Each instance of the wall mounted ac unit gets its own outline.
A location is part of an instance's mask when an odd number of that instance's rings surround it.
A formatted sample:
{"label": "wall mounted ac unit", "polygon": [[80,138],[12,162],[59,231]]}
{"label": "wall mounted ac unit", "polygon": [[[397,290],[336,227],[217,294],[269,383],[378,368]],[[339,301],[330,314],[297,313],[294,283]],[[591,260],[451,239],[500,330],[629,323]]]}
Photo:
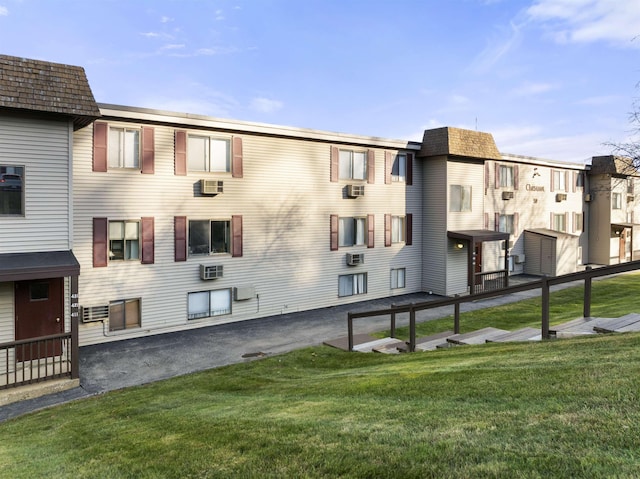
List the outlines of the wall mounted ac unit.
{"label": "wall mounted ac unit", "polygon": [[586,202],[590,202],[592,199],[592,197],[590,193],[588,193],[584,195],[584,201]]}
{"label": "wall mounted ac unit", "polygon": [[347,186],[347,196],[354,198],[364,196],[365,192],[364,185],[357,185],[351,184]]}
{"label": "wall mounted ac unit", "polygon": [[559,202],[567,200],[567,194],[565,193],[557,193],[556,196],[556,202]]}
{"label": "wall mounted ac unit", "polygon": [[632,195],[627,195],[627,202],[633,202],[635,199],[636,198]]}
{"label": "wall mounted ac unit", "polygon": [[237,301],[248,300],[256,297],[256,292],[254,286],[245,286],[241,287],[234,287],[234,300]]}
{"label": "wall mounted ac unit", "polygon": [[211,266],[200,264],[200,278],[203,280],[211,280],[221,278],[223,277],[223,265],[211,265]]}
{"label": "wall mounted ac unit", "polygon": [[362,253],[347,253],[346,258],[347,265],[352,266],[359,265],[364,263],[364,254]]}
{"label": "wall mounted ac unit", "polygon": [[525,263],[525,254],[517,254],[519,255],[514,255],[515,257],[515,262],[516,264],[520,264]]}
{"label": "wall mounted ac unit", "polygon": [[80,316],[83,323],[93,322],[98,321],[103,321],[109,318],[109,304],[105,305],[91,306],[86,306],[81,307]]}
{"label": "wall mounted ac unit", "polygon": [[200,182],[201,190],[201,194],[206,195],[215,195],[223,193],[223,181],[217,180],[213,180],[201,179]]}
{"label": "wall mounted ac unit", "polygon": [[505,200],[513,199],[514,197],[514,192],[512,191],[506,191],[502,192],[502,199]]}

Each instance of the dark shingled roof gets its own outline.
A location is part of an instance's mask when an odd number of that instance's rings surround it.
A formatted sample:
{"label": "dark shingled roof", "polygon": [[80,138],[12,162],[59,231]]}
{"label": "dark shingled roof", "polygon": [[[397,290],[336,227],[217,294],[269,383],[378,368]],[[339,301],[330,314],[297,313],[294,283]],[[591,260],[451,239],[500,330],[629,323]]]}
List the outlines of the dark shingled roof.
{"label": "dark shingled roof", "polygon": [[489,159],[500,160],[501,156],[491,134],[475,131],[449,127],[445,127],[429,130],[425,130],[421,150],[418,156],[425,157],[447,155],[457,156],[480,159]]}
{"label": "dark shingled roof", "polygon": [[591,174],[609,174],[619,176],[636,176],[640,174],[632,159],[619,156],[610,155],[608,156],[598,156],[592,158]]}
{"label": "dark shingled roof", "polygon": [[101,116],[98,106],[94,98],[83,68],[79,67],[4,55],[0,55],[0,109],[9,109],[60,115],[73,118],[74,129],[82,128]]}

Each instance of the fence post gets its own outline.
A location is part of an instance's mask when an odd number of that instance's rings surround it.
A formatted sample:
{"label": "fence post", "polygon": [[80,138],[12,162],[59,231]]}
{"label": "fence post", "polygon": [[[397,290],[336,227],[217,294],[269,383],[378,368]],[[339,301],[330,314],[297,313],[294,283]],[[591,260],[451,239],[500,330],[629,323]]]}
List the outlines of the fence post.
{"label": "fence post", "polygon": [[542,302],[541,307],[542,313],[541,324],[541,333],[542,339],[550,339],[549,327],[550,303],[549,285],[549,281],[547,277],[542,278]]}
{"label": "fence post", "polygon": [[[591,309],[592,287],[592,277],[590,274],[585,280],[584,289],[583,312],[583,317],[587,318],[591,317]],[[588,272],[592,270],[592,266],[587,266],[586,269]]]}
{"label": "fence post", "polygon": [[395,304],[391,304],[392,311],[391,314],[390,335],[391,339],[396,337],[395,333],[396,329],[396,314],[395,309],[396,305]]}
{"label": "fence post", "polygon": [[[461,303],[457,302],[454,305],[454,334],[459,334],[460,330],[460,304]],[[455,294],[453,298],[459,298],[459,294]]]}
{"label": "fence post", "polygon": [[409,352],[415,352],[416,342],[416,323],[415,310],[413,305],[411,305],[410,312],[410,331]]}
{"label": "fence post", "polygon": [[353,321],[352,314],[350,311],[348,314],[348,351],[351,352],[353,351],[353,340],[354,342],[353,333]]}

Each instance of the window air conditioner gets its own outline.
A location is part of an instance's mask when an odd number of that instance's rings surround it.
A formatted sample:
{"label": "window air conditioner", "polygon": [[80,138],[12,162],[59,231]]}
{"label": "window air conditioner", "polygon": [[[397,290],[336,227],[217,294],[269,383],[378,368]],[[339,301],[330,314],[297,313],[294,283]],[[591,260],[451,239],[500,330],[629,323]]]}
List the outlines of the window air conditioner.
{"label": "window air conditioner", "polygon": [[512,191],[506,191],[502,192],[502,199],[505,200],[513,199],[514,197],[514,192]]}
{"label": "window air conditioner", "polygon": [[109,318],[109,304],[105,305],[81,307],[80,316],[83,323],[93,322],[98,321],[103,321]]}
{"label": "window air conditioner", "polygon": [[352,266],[358,265],[364,263],[364,254],[362,253],[347,253],[346,258],[347,265]]}
{"label": "window air conditioner", "polygon": [[209,266],[201,264],[200,267],[200,278],[203,280],[210,280],[217,279],[223,277],[223,265],[217,265]]}
{"label": "window air conditioner", "polygon": [[254,286],[243,286],[239,287],[234,287],[234,301],[240,301],[252,299],[256,297],[256,292]]}
{"label": "window air conditioner", "polygon": [[357,185],[351,184],[347,186],[347,196],[354,198],[364,196],[365,191],[364,189],[364,185]]}
{"label": "window air conditioner", "polygon": [[588,193],[584,195],[584,201],[586,202],[590,202],[592,198],[591,194]]}
{"label": "window air conditioner", "polygon": [[627,202],[633,202],[635,199],[636,198],[632,195],[628,195],[627,198]]}
{"label": "window air conditioner", "polygon": [[567,200],[567,194],[565,193],[557,193],[556,196],[556,202],[559,202]]}
{"label": "window air conditioner", "polygon": [[525,254],[517,254],[519,255],[514,255],[515,257],[515,262],[516,264],[520,264],[525,263]]}
{"label": "window air conditioner", "polygon": [[217,180],[212,180],[200,179],[201,191],[202,195],[215,195],[223,193],[223,181]]}

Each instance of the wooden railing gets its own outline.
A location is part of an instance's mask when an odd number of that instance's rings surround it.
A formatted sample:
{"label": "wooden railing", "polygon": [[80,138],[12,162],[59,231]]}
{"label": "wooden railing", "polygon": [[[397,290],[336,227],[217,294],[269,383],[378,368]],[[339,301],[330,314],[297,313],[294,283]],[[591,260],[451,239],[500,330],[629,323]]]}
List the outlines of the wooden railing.
{"label": "wooden railing", "polygon": [[395,338],[396,315],[400,313],[409,313],[409,329],[410,336],[408,344],[409,351],[415,351],[416,341],[416,312],[418,311],[448,306],[454,306],[454,333],[460,333],[460,305],[464,303],[502,296],[524,291],[541,289],[541,334],[543,339],[549,339],[550,286],[577,281],[584,281],[583,317],[591,317],[592,283],[593,278],[608,276],[640,269],[640,260],[615,265],[599,267],[595,269],[588,267],[583,271],[554,277],[543,277],[538,280],[498,290],[463,296],[457,296],[431,301],[396,306],[386,309],[352,313],[348,312],[348,350],[353,351],[353,323],[355,319],[382,316],[390,316],[391,336]]}
{"label": "wooden railing", "polygon": [[58,334],[0,344],[0,390],[59,378],[74,378],[76,368],[73,363],[72,332]]}
{"label": "wooden railing", "polygon": [[496,271],[475,273],[472,288],[472,294],[483,293],[481,292],[492,291],[503,289],[508,286],[508,270],[500,270]]}

